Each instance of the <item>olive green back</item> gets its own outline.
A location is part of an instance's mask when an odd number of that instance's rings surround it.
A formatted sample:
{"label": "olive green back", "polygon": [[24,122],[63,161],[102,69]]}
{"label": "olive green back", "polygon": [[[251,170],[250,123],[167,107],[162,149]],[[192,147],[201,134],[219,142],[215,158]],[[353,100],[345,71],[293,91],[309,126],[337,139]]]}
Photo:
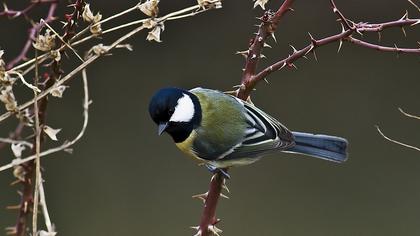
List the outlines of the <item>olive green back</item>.
{"label": "olive green back", "polygon": [[239,104],[234,98],[219,91],[200,88],[197,88],[190,91],[197,96],[200,102],[202,110],[202,119],[201,126],[196,129],[197,135],[192,147],[196,154],[201,158],[208,160],[214,160],[230,150],[242,141],[247,125],[245,121],[246,119],[244,115],[244,107]]}

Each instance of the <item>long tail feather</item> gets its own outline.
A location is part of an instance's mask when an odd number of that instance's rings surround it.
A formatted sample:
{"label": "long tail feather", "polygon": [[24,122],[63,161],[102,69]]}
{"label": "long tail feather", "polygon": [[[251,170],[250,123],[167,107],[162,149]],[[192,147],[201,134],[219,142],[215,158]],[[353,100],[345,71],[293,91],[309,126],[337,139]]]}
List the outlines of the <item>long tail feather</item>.
{"label": "long tail feather", "polygon": [[345,161],[347,158],[347,147],[348,143],[346,139],[339,137],[306,133],[296,132],[292,132],[295,138],[296,145],[286,150],[286,152],[298,153],[318,158],[340,163]]}

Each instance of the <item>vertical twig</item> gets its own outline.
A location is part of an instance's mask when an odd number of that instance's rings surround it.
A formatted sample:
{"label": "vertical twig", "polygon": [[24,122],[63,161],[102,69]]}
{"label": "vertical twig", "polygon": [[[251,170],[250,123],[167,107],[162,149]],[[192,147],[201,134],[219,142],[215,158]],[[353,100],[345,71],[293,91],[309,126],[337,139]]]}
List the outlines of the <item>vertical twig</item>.
{"label": "vertical twig", "polygon": [[[37,236],[37,222],[38,216],[39,196],[39,192],[40,184],[42,180],[41,178],[40,155],[39,157],[40,149],[40,137],[41,133],[39,115],[38,103],[34,103],[35,125],[35,153],[36,157],[35,162],[35,177],[34,196],[33,207],[32,230],[32,235]],[[38,87],[39,76],[38,59],[38,50],[35,49],[35,77],[34,81],[35,87]],[[35,89],[34,92],[34,99],[37,99],[38,93]]]}

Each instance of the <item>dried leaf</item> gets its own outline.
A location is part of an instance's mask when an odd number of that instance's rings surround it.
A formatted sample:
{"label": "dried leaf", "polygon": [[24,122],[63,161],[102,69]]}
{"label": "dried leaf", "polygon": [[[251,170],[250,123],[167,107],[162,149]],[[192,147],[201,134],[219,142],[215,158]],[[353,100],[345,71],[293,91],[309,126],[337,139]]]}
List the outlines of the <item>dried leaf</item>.
{"label": "dried leaf", "polygon": [[158,6],[159,0],[147,0],[147,1],[139,5],[139,9],[145,14],[151,17],[156,17],[159,11]]}
{"label": "dried leaf", "polygon": [[17,102],[13,93],[12,86],[5,86],[1,92],[0,97],[0,101],[3,102],[7,111],[14,112],[18,111],[17,104]]}
{"label": "dried leaf", "polygon": [[59,50],[52,50],[50,53],[51,57],[57,62],[59,62],[61,59],[61,54]]}
{"label": "dried leaf", "polygon": [[56,232],[48,232],[44,230],[40,230],[42,231],[39,231],[39,236],[54,236],[58,233]]}
{"label": "dried leaf", "polygon": [[85,6],[82,14],[83,20],[89,23],[91,23],[90,30],[91,33],[96,36],[100,35],[102,32],[101,24],[99,22],[101,21],[102,17],[102,15],[98,12],[95,16],[93,13],[90,8],[90,4],[86,4]]}
{"label": "dried leaf", "polygon": [[101,24],[95,24],[91,26],[90,27],[90,32],[95,36],[97,36],[103,33],[102,32]]}
{"label": "dried leaf", "polygon": [[54,34],[51,35],[50,31],[48,28],[43,36],[41,34],[36,38],[34,43],[33,44],[34,47],[39,50],[42,51],[46,52],[52,50],[55,46],[56,45],[55,42],[56,35]]}
{"label": "dried leaf", "polygon": [[197,0],[197,2],[200,6],[201,8],[206,9],[214,9],[212,8],[218,9],[222,7],[222,2],[219,0]]}
{"label": "dried leaf", "polygon": [[82,15],[82,17],[85,22],[89,22],[89,23],[93,22],[93,21],[95,17],[93,13],[90,8],[90,4],[86,3],[83,10]]}
{"label": "dried leaf", "polygon": [[52,140],[57,141],[58,141],[57,136],[56,138],[57,134],[62,130],[60,129],[54,129],[46,125],[43,128],[43,130]]}
{"label": "dried leaf", "polygon": [[23,142],[18,142],[16,143],[12,143],[11,146],[12,151],[15,157],[20,158],[22,156],[22,152],[26,149],[26,147]]}
{"label": "dried leaf", "polygon": [[268,0],[255,0],[254,7],[255,8],[259,5],[264,11],[265,9],[265,4],[267,4]]}
{"label": "dried leaf", "polygon": [[63,93],[67,87],[68,86],[62,85],[61,85],[57,87],[52,90],[51,93],[52,96],[62,98]]}
{"label": "dried leaf", "polygon": [[146,29],[151,29],[155,27],[157,24],[157,22],[155,20],[151,19],[147,19],[147,20],[143,22],[143,27],[148,28]]}
{"label": "dried leaf", "polygon": [[26,171],[25,170],[22,166],[18,165],[14,167],[13,174],[15,177],[16,178],[21,181],[24,182],[25,180]]}
{"label": "dried leaf", "polygon": [[163,23],[161,23],[157,25],[150,31],[149,31],[148,35],[146,39],[149,41],[152,41],[161,42],[160,36],[161,32],[165,31],[164,30],[164,26]]}

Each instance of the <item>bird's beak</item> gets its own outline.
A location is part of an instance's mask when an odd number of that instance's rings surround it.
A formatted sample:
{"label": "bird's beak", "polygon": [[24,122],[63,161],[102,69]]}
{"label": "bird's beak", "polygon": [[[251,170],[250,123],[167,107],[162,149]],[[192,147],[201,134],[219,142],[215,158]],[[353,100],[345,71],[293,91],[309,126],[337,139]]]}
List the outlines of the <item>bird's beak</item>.
{"label": "bird's beak", "polygon": [[160,135],[165,131],[168,126],[168,122],[164,122],[166,123],[160,123],[158,127],[158,135]]}

